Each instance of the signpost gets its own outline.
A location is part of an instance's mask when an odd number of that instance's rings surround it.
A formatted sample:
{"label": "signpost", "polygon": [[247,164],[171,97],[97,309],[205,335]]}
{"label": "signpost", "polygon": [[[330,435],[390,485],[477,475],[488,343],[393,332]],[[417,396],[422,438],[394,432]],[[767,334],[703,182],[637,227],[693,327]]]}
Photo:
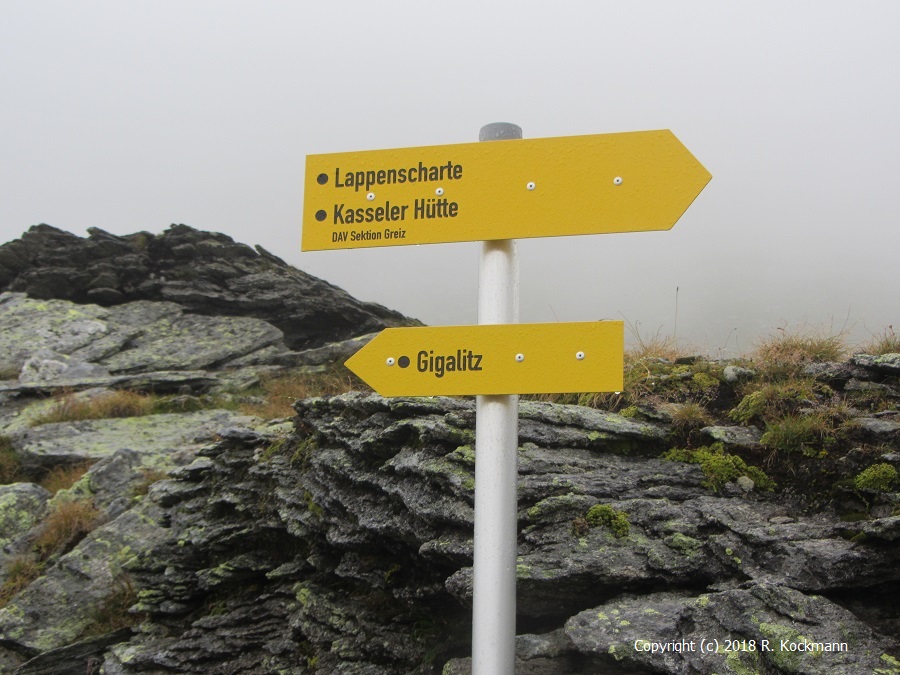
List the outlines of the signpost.
{"label": "signpost", "polygon": [[472,657],[472,675],[505,675],[515,672],[515,592],[517,545],[516,498],[519,393],[620,391],[623,387],[623,322],[518,324],[518,267],[515,238],[661,230],[670,229],[712,177],[669,130],[572,137],[522,140],[519,126],[495,123],[481,128],[480,139],[506,141],[307,156],[302,244],[304,251],[468,241],[482,241],[477,326],[385,329],[345,364],[383,396],[476,395],[476,439]]}
{"label": "signpost", "polygon": [[670,230],[712,177],[669,130],[521,140],[514,143],[475,143],[307,156],[302,242],[304,251],[571,235],[662,230]]}
{"label": "signpost", "polygon": [[385,329],[344,364],[382,396],[489,395],[613,391],[621,391],[623,387],[624,326],[622,321],[397,328]]}

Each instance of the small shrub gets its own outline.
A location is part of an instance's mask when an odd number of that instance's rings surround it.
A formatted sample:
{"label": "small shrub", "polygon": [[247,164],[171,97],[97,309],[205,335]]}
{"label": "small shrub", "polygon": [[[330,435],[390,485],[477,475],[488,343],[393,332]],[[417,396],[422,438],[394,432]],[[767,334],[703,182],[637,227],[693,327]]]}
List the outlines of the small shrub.
{"label": "small shrub", "polygon": [[863,471],[855,477],[854,484],[857,489],[864,490],[871,490],[881,492],[889,492],[898,482],[898,472],[892,465],[885,463],[880,463],[871,466]]}
{"label": "small shrub", "polygon": [[590,524],[585,517],[580,516],[573,519],[572,524],[572,532],[575,537],[580,538],[585,536],[590,531]]}
{"label": "small shrub", "polygon": [[81,539],[95,528],[101,519],[101,514],[90,499],[62,500],[57,503],[46,518],[41,531],[35,540],[34,546],[41,560],[46,560],[56,554],[63,554],[75,546]]}
{"label": "small shrub", "polygon": [[80,397],[70,393],[57,397],[48,411],[36,416],[29,422],[33,427],[44,424],[85,420],[142,416],[151,414],[156,403],[153,397],[130,391],[122,390],[101,394],[91,398]]}
{"label": "small shrub", "polygon": [[630,525],[627,516],[625,512],[615,510],[613,507],[605,504],[599,504],[590,508],[586,514],[585,519],[590,527],[604,526],[611,530],[615,537],[620,538],[627,536],[630,531]]}
{"label": "small shrub", "polygon": [[665,460],[699,464],[705,477],[704,486],[717,492],[728,482],[732,482],[744,475],[754,481],[756,487],[762,490],[771,490],[775,489],[775,483],[758,467],[747,465],[741,457],[724,452],[724,446],[720,443],[715,443],[710,446],[705,446],[694,450],[684,449],[673,449],[661,456]]}

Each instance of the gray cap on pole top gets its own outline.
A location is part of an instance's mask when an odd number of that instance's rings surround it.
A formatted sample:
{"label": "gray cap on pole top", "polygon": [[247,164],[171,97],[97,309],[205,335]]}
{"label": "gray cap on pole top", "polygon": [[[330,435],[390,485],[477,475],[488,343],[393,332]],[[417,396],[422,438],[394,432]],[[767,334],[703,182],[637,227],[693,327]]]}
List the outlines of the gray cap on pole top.
{"label": "gray cap on pole top", "polygon": [[522,129],[517,124],[498,122],[485,125],[480,129],[479,136],[479,141],[507,140],[518,139],[522,139]]}

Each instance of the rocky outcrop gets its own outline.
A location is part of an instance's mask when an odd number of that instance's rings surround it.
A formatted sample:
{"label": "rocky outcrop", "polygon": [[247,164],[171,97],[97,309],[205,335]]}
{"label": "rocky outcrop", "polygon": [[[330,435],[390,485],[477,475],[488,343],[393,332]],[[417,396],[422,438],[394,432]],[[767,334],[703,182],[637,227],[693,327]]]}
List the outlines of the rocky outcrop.
{"label": "rocky outcrop", "polygon": [[[297,402],[296,432],[286,440],[245,428],[233,428],[166,479],[151,486],[148,497],[91,535],[59,562],[60,570],[0,611],[1,644],[38,664],[67,650],[86,650],[79,638],[90,615],[36,616],[38,603],[97,595],[126,578],[136,591],[137,632],[90,652],[106,673],[172,672],[187,673],[287,672],[382,673],[468,673],[474,481],[474,404],[458,399],[384,399],[374,395],[351,394]],[[900,515],[844,523],[825,512],[808,512],[790,498],[731,483],[713,490],[698,465],[660,459],[669,427],[573,406],[522,402],[519,460],[518,673],[898,673],[900,618],[892,598],[900,586]],[[618,515],[620,525],[588,517],[598,505]],[[98,544],[117,552],[114,574]],[[87,568],[87,560],[104,561],[98,571]]]}
{"label": "rocky outcrop", "polygon": [[[449,398],[385,398],[360,392],[296,401],[294,419],[263,420],[210,405],[236,404],[263,376],[294,368],[315,369],[342,359],[369,339],[359,333],[394,320],[354,305],[327,335],[315,308],[296,312],[282,294],[299,278],[274,256],[177,225],[162,235],[115,237],[95,230],[86,240],[43,226],[0,248],[0,281],[20,292],[0,292],[0,471],[12,455],[25,467],[13,480],[32,480],[54,468],[93,463],[74,484],[53,494],[29,481],[0,486],[0,671],[22,673],[237,673],[456,674],[470,672],[475,409],[472,400]],[[774,425],[742,386],[754,382],[760,363],[650,362],[643,385],[653,395],[615,412],[535,401],[520,401],[518,464],[517,667],[519,675],[694,673],[900,674],[900,616],[894,599],[900,587],[900,387],[897,355],[859,355],[842,363],[807,363],[802,385],[768,396],[788,398],[792,420],[811,418],[822,423],[815,441],[773,443]],[[55,421],[48,415],[60,403],[96,402],[120,389],[163,392],[170,408],[131,418]],[[303,334],[290,322],[302,314]]]}
{"label": "rocky outcrop", "polygon": [[92,227],[86,239],[47,225],[36,225],[19,239],[0,246],[0,290],[23,292],[36,299],[61,299],[109,307],[139,300],[167,301],[178,304],[186,313],[213,316],[250,317],[267,321],[284,333],[284,343],[292,350],[309,349],[378,331],[385,327],[418,323],[378,304],[361,302],[335,286],[296,269],[257,245],[256,251],[222,234],[199,231],[185,225],[173,225],[159,236],[144,232],[120,237]]}

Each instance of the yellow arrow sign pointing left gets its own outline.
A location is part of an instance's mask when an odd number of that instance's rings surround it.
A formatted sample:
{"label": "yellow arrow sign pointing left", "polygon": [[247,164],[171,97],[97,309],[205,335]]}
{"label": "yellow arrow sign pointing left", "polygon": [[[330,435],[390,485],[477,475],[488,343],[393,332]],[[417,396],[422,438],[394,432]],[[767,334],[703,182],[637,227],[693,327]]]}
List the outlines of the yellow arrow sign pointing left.
{"label": "yellow arrow sign pointing left", "polygon": [[397,328],[385,329],[344,364],[382,396],[484,395],[620,391],[623,387],[624,324],[620,321]]}

